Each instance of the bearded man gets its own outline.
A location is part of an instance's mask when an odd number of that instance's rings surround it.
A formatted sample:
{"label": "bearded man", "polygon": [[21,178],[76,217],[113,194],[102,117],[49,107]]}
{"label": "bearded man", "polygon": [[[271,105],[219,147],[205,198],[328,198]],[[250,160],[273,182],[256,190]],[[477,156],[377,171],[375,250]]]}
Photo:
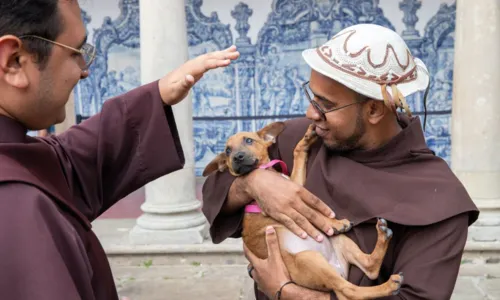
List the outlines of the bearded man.
{"label": "bearded man", "polygon": [[[376,218],[385,218],[394,233],[377,280],[371,280],[356,266],[350,266],[348,281],[358,286],[372,286],[386,282],[391,274],[404,273],[404,281],[399,294],[386,299],[449,299],[454,288],[468,232],[468,226],[477,220],[479,212],[463,186],[454,175],[444,160],[438,157],[427,147],[419,117],[412,117],[404,97],[429,88],[429,74],[423,62],[412,56],[403,39],[393,31],[377,25],[361,24],[344,29],[323,45],[303,52],[303,58],[311,68],[310,80],[303,85],[305,94],[310,102],[305,118],[290,120],[270,151],[271,159],[281,159],[292,169],[294,148],[312,122],[321,141],[311,148],[307,168],[307,180],[303,188],[274,172],[257,169],[245,176],[234,178],[227,172],[212,174],[203,185],[203,210],[211,226],[211,235],[214,242],[219,243],[229,237],[240,237],[244,206],[255,199],[266,214],[280,222],[297,235],[304,238],[308,235],[324,243],[324,234],[331,236],[334,232],[321,215],[350,219],[355,225],[347,234],[365,253],[371,253],[377,240]],[[282,288],[281,299],[336,299],[336,295],[307,289],[293,284],[282,285],[291,280],[279,254],[279,247],[274,231],[270,229],[268,238],[270,257],[261,261],[245,248],[245,252],[250,262],[249,274],[255,279],[255,293],[258,300],[273,299],[276,292]],[[406,113],[397,112],[398,107]]]}

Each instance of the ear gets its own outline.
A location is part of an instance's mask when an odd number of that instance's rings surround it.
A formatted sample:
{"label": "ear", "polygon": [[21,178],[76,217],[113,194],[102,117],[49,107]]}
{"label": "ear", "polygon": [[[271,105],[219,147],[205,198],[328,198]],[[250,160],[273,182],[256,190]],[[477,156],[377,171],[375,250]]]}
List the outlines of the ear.
{"label": "ear", "polygon": [[277,136],[284,130],[286,126],[284,122],[275,122],[266,126],[257,132],[257,135],[261,138],[267,142],[275,142]]}
{"label": "ear", "polygon": [[25,65],[30,57],[22,50],[21,41],[16,37],[9,35],[0,37],[0,76],[9,84],[17,88],[26,88],[29,84],[28,76],[22,66]]}
{"label": "ear", "polygon": [[227,167],[226,163],[227,157],[225,153],[220,153],[222,154],[217,155],[205,168],[202,175],[205,177],[215,171],[224,172]]}
{"label": "ear", "polygon": [[368,103],[366,104],[368,109],[368,121],[372,124],[378,124],[384,117],[386,113],[390,113],[390,111],[385,105],[384,101],[370,99]]}

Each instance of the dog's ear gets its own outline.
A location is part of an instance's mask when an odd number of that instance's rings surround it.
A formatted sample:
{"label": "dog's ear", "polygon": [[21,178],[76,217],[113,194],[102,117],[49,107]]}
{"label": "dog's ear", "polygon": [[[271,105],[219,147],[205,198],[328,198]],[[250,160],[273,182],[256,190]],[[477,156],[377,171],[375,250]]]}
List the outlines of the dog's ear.
{"label": "dog's ear", "polygon": [[258,136],[267,142],[273,142],[273,144],[276,140],[276,137],[284,130],[286,126],[284,122],[276,122],[269,124],[257,132]]}
{"label": "dog's ear", "polygon": [[227,168],[226,161],[227,157],[225,153],[221,153],[215,157],[205,168],[202,175],[205,177],[215,171],[223,172]]}

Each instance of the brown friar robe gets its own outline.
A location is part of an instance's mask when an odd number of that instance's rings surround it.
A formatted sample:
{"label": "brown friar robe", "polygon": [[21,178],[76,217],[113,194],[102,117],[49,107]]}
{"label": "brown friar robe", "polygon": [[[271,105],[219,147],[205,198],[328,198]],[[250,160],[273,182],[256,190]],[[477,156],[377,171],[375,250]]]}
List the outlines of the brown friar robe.
{"label": "brown friar robe", "polygon": [[[479,212],[466,191],[445,162],[434,154],[426,145],[419,118],[410,119],[401,115],[402,131],[383,147],[367,151],[355,151],[342,155],[333,155],[327,151],[320,141],[312,148],[307,167],[307,179],[305,187],[331,207],[336,213],[338,218],[349,218],[356,226],[347,234],[366,253],[370,253],[374,248],[377,236],[375,226],[377,217],[386,218],[394,234],[381,270],[379,279],[372,281],[355,266],[351,266],[348,281],[360,286],[370,286],[385,282],[392,273],[404,272],[404,282],[400,294],[386,299],[449,299],[454,288],[469,227],[478,217]],[[219,243],[229,237],[241,237],[242,210],[232,216],[219,213],[234,179],[228,172],[213,174],[206,181],[203,188],[203,210],[211,225],[211,235],[214,242]],[[310,122],[305,118],[288,121],[285,131],[277,138],[277,143],[270,150],[270,156],[284,160],[291,170],[293,166],[293,149],[305,132]],[[268,299],[257,291],[257,300]]]}
{"label": "brown friar robe", "polygon": [[121,96],[107,101],[99,114],[59,135],[43,139],[28,137],[26,129],[20,123],[5,117],[0,118],[0,299],[19,300],[109,300],[118,298],[110,267],[103,249],[91,228],[91,222],[122,198],[152,180],[183,167],[184,157],[171,107],[164,106],[159,94],[158,82],[153,82]]}

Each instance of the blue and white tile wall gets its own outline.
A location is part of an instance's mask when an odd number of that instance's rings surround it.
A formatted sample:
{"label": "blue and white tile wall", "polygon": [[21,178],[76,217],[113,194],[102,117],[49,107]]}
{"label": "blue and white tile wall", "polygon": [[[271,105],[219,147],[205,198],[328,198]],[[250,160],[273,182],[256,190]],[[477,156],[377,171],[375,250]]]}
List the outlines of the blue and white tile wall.
{"label": "blue and white tile wall", "polygon": [[[273,0],[185,0],[190,57],[236,44],[242,56],[232,67],[207,74],[193,89],[194,131],[196,170],[198,176],[208,162],[223,149],[226,138],[238,130],[255,130],[270,122],[304,115],[308,103],[300,88],[301,84],[308,79],[310,70],[301,58],[301,50],[321,44],[343,28],[358,23],[374,23],[394,29],[404,37],[414,55],[421,58],[428,66],[432,79],[427,105],[428,112],[426,132],[427,144],[440,156],[450,163],[451,145],[450,127],[451,119],[454,42],[456,4],[454,0]],[[83,13],[90,39],[98,48],[98,58],[92,67],[90,77],[82,81],[75,89],[75,102],[77,122],[96,114],[106,100],[140,85],[139,0],[108,0],[104,1],[86,1],[82,3]],[[413,113],[423,117],[424,106],[422,93],[408,98]]]}

